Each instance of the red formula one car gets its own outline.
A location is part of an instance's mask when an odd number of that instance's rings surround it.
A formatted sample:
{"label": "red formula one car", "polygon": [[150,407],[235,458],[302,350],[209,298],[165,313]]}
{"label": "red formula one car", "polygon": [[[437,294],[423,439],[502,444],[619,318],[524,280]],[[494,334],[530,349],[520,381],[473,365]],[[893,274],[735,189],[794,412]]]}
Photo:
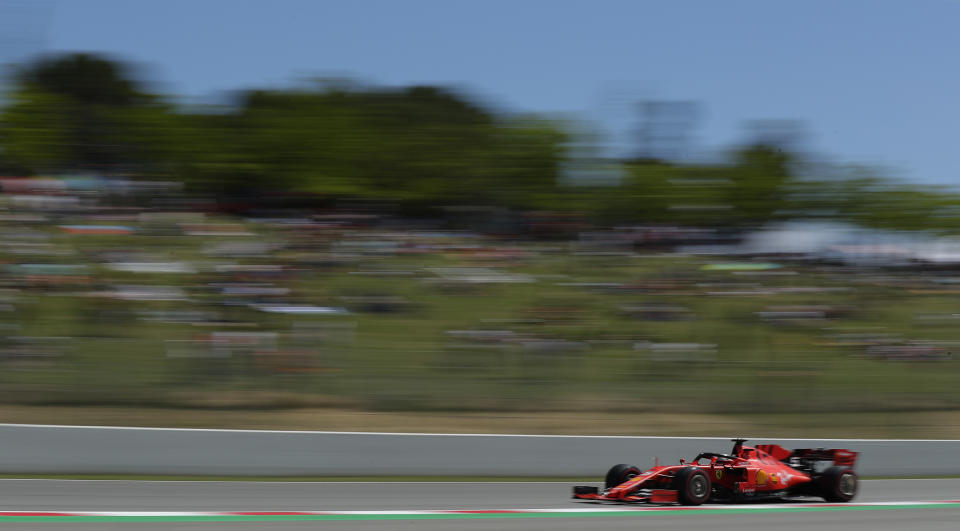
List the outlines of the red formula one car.
{"label": "red formula one car", "polygon": [[575,486],[573,498],[583,500],[619,502],[674,503],[688,505],[699,505],[708,501],[731,502],[764,499],[778,499],[789,496],[817,496],[831,502],[848,502],[856,495],[858,482],[853,469],[858,453],[843,449],[799,449],[791,451],[774,444],[744,446],[745,439],[735,439],[731,454],[701,453],[689,463],[682,459],[679,465],[656,466],[644,472],[632,465],[620,464],[611,468],[607,474],[604,489],[591,486]]}

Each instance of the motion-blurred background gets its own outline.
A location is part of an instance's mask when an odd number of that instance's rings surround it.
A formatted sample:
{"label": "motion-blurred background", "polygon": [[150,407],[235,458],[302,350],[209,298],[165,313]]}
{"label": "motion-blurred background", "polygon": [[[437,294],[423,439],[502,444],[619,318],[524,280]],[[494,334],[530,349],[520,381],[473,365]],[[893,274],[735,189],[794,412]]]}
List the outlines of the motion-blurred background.
{"label": "motion-blurred background", "polygon": [[0,2],[5,73],[0,117],[0,421],[351,429],[703,435],[960,436],[957,351],[960,341],[960,201],[955,143],[959,75],[949,66],[959,38],[947,28],[960,12],[958,3],[893,4],[721,2],[14,2]]}

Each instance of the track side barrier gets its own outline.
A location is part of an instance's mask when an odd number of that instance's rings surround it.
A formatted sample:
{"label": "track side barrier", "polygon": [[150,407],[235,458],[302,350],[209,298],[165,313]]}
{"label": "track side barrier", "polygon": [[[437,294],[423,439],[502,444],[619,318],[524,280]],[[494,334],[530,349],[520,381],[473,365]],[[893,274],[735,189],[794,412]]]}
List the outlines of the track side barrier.
{"label": "track side barrier", "polygon": [[[656,457],[662,464],[692,457],[701,451],[728,452],[731,444],[727,437],[703,438],[457,434],[428,434],[184,429],[0,424],[0,473],[67,474],[123,474],[265,476],[388,476],[411,475],[434,476],[601,476],[614,463],[632,463],[642,467],[652,466]],[[857,468],[860,475],[887,476],[960,475],[960,440],[796,439],[756,438],[751,443],[773,443],[789,448],[846,448],[860,452]]]}

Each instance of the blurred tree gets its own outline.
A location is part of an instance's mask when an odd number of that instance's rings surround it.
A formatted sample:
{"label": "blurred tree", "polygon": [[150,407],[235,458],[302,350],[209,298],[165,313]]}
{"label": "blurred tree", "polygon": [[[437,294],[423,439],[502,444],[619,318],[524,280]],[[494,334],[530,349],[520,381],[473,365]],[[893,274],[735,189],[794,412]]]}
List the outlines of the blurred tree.
{"label": "blurred tree", "polygon": [[[797,155],[781,147],[797,127],[767,124],[755,141],[735,151],[726,164],[686,165],[660,160],[650,155],[617,164],[617,178],[601,186],[588,180],[560,186],[560,177],[571,153],[570,125],[538,117],[500,115],[455,92],[439,87],[376,88],[337,79],[297,89],[246,91],[236,106],[185,111],[171,106],[139,87],[129,66],[92,54],[67,54],[40,59],[15,71],[14,86],[0,115],[0,171],[11,175],[87,168],[106,171],[133,169],[143,174],[170,176],[217,195],[246,195],[251,198],[270,192],[384,200],[424,212],[452,205],[590,213],[601,223],[645,223],[747,228],[786,218],[828,218],[888,229],[960,231],[960,195],[941,189],[908,185],[877,177],[875,171],[855,171],[820,179],[796,178]],[[668,127],[690,128],[694,114],[676,111],[660,116],[649,106],[647,145],[658,139],[675,140]]]}
{"label": "blurred tree", "polygon": [[793,155],[774,145],[756,144],[741,149],[735,152],[732,166],[727,173],[730,181],[728,201],[733,210],[732,220],[735,224],[743,226],[758,226],[782,216],[780,211],[789,207],[789,186],[794,182],[791,165],[795,159]]}
{"label": "blurred tree", "polygon": [[405,89],[364,89],[338,86],[292,91],[255,91],[244,94],[240,107],[233,113],[184,116],[189,136],[206,136],[179,143],[191,166],[187,172],[199,182],[231,189],[282,190],[324,195],[366,197],[426,205],[487,203],[520,207],[534,203],[537,196],[555,185],[564,151],[565,136],[560,126],[546,120],[501,118],[449,91],[433,87],[413,87]]}
{"label": "blurred tree", "polygon": [[129,77],[128,67],[105,58],[83,53],[43,58],[20,70],[16,75],[17,82],[22,86],[34,87],[42,91],[69,98],[77,103],[86,105],[129,106],[150,98],[138,89]]}
{"label": "blurred tree", "polygon": [[171,164],[176,175],[195,191],[216,196],[243,195],[252,195],[269,181],[270,172],[247,151],[244,141],[245,132],[240,129],[241,120],[236,116],[215,107],[175,115],[172,130],[180,132],[171,143]]}
{"label": "blurred tree", "polygon": [[791,156],[773,147],[757,145],[735,151],[732,163],[725,165],[680,166],[653,159],[640,159],[626,162],[627,177],[619,188],[606,191],[605,209],[607,219],[635,222],[720,227],[744,227],[761,225],[780,216],[780,211],[788,206],[789,185],[793,179],[790,168]]}
{"label": "blurred tree", "polygon": [[556,209],[553,203],[564,161],[568,158],[568,146],[569,136],[563,124],[533,116],[524,116],[500,121],[495,128],[490,151],[484,154],[486,171],[470,187],[468,191],[477,201],[482,200],[495,204],[516,208]]}
{"label": "blurred tree", "polygon": [[799,180],[791,184],[790,203],[791,217],[803,219],[823,219],[845,221],[858,225],[891,230],[926,230],[949,233],[956,233],[960,228],[960,195],[948,189],[904,183],[878,176],[878,170],[862,167],[827,170],[831,178]]}
{"label": "blurred tree", "polygon": [[671,182],[683,176],[683,168],[651,159],[643,159],[625,164],[626,174],[621,186],[611,189],[598,189],[604,208],[606,221],[638,223],[669,223],[674,221],[671,209],[677,200],[686,200],[677,196],[677,189],[673,188]]}
{"label": "blurred tree", "polygon": [[[151,140],[132,133],[131,126],[152,126],[144,121],[141,111],[156,105],[156,98],[140,90],[132,79],[128,67],[105,58],[86,54],[68,54],[40,59],[18,70],[14,76],[15,86],[8,105],[0,117],[0,131],[5,152],[15,163],[43,171],[84,167],[104,171],[139,163]],[[162,110],[150,114],[155,117],[164,114]]]}
{"label": "blurred tree", "polygon": [[950,230],[955,223],[940,214],[951,204],[956,205],[956,200],[945,193],[914,186],[885,183],[887,185],[861,191],[865,206],[852,217],[853,221],[863,225],[884,229],[905,230]]}
{"label": "blurred tree", "polygon": [[21,89],[10,95],[13,102],[0,115],[0,141],[7,164],[27,168],[33,172],[68,167],[73,161],[73,153],[69,145],[72,133],[67,115],[70,103],[66,98],[50,93]]}

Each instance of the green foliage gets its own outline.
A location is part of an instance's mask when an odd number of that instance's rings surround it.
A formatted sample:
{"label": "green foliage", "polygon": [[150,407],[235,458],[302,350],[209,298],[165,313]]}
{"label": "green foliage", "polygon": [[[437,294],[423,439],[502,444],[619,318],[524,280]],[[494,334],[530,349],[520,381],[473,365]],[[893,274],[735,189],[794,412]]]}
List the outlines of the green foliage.
{"label": "green foliage", "polygon": [[941,188],[897,183],[874,176],[869,170],[857,168],[852,172],[839,178],[803,180],[791,183],[788,188],[787,201],[790,212],[797,217],[840,219],[864,226],[890,230],[912,230],[951,233],[960,232],[960,194]]}
{"label": "green foliage", "polygon": [[447,91],[427,86],[405,89],[347,90],[320,86],[313,90],[285,91],[257,91],[246,94],[239,109],[229,113],[180,115],[185,142],[181,142],[178,156],[193,181],[211,189],[266,189],[325,195],[364,197],[439,205],[462,202],[523,207],[531,204],[535,196],[555,186],[565,135],[556,125],[541,119],[501,119]]}
{"label": "green foliage", "polygon": [[785,192],[793,177],[790,167],[792,156],[773,146],[755,145],[739,151],[735,155],[734,163],[729,173],[732,186],[728,187],[730,205],[734,207],[734,214],[737,221],[742,224],[753,225],[761,224],[777,217],[777,211],[785,206]]}
{"label": "green foliage", "polygon": [[8,105],[0,116],[0,124],[5,154],[14,162],[41,171],[68,170],[78,166],[104,168],[137,163],[150,148],[135,143],[138,126],[150,126],[149,121],[127,119],[126,114],[151,106],[153,98],[138,89],[123,66],[109,60],[84,54],[72,54],[42,59],[20,70],[16,76],[17,86]]}
{"label": "green foliage", "polygon": [[0,116],[4,157],[8,160],[8,164],[24,166],[39,171],[64,167],[72,162],[72,155],[69,142],[71,133],[67,117],[69,103],[64,97],[45,92],[21,90],[13,95],[14,104],[7,107]]}
{"label": "green foliage", "polygon": [[643,160],[627,164],[628,176],[622,186],[611,194],[609,211],[613,218],[633,222],[648,222],[721,227],[730,226],[742,227],[760,225],[778,217],[778,211],[785,206],[787,190],[793,179],[790,168],[791,156],[771,146],[757,145],[735,152],[732,163],[725,165],[695,166],[676,166],[657,161]]}
{"label": "green foliage", "polygon": [[19,71],[16,77],[20,86],[33,87],[39,90],[57,94],[83,105],[97,105],[121,107],[130,106],[147,97],[140,91],[129,77],[128,69],[120,63],[87,54],[79,53],[43,58]]}
{"label": "green foliage", "polygon": [[603,161],[623,169],[620,184],[561,183],[562,168],[578,160],[571,137],[573,126],[539,117],[501,115],[450,90],[434,87],[379,88],[341,81],[324,81],[296,89],[246,91],[234,107],[181,110],[142,90],[128,65],[84,53],[43,58],[18,70],[6,107],[0,111],[0,170],[8,174],[53,173],[83,168],[124,171],[184,181],[193,190],[220,196],[256,197],[266,192],[324,198],[360,198],[406,205],[408,211],[439,212],[446,206],[477,206],[515,210],[545,210],[581,214],[600,224],[635,223],[747,228],[786,218],[828,218],[888,229],[960,231],[960,196],[944,190],[897,184],[863,170],[829,178],[797,177],[798,157],[774,145],[752,145],[736,149],[727,163],[685,165],[655,160]]}

